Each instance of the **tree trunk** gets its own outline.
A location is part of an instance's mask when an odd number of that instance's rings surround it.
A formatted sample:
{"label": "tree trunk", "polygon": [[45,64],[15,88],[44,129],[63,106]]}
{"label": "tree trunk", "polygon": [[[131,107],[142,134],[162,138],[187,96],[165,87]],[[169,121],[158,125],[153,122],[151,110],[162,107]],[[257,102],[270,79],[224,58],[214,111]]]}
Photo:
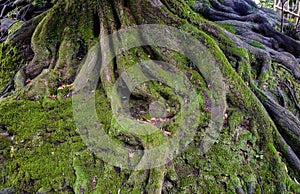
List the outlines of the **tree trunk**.
{"label": "tree trunk", "polygon": [[300,123],[299,119],[300,77],[300,42],[280,32],[280,17],[265,8],[259,8],[250,0],[211,0],[207,1],[179,0],[97,0],[12,1],[0,1],[1,11],[0,102],[0,193],[226,193],[251,193],[300,192]]}

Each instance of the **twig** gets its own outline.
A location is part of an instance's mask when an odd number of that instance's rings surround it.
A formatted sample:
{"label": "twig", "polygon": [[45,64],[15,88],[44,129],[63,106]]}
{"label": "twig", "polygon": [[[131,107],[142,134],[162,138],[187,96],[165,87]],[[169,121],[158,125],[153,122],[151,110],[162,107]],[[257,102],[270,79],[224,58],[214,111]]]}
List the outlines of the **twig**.
{"label": "twig", "polygon": [[298,110],[299,112],[300,110],[300,105],[299,105],[294,93],[294,92],[290,87],[289,85],[284,82],[283,83],[288,89],[292,97],[293,101],[294,102],[296,107]]}
{"label": "twig", "polygon": [[261,191],[262,194],[264,194],[264,189],[261,183],[260,178],[258,178],[257,181],[258,185],[259,184]]}

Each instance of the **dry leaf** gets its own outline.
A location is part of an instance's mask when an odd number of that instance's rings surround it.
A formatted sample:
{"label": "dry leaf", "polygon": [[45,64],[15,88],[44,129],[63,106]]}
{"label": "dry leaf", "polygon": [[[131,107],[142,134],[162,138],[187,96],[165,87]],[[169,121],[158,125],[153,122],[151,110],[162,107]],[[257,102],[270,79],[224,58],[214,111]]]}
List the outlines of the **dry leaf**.
{"label": "dry leaf", "polygon": [[170,136],[172,136],[172,133],[168,131],[163,131],[165,135]]}

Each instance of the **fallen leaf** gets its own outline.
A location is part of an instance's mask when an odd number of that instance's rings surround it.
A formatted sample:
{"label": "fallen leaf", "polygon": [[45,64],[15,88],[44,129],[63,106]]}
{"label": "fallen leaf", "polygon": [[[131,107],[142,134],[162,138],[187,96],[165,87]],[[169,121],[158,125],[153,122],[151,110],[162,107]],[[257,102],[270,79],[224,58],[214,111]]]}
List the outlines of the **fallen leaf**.
{"label": "fallen leaf", "polygon": [[65,88],[66,86],[64,84],[59,87],[58,86],[58,90],[61,90]]}
{"label": "fallen leaf", "polygon": [[163,131],[165,135],[170,136],[172,136],[172,133],[168,131]]}
{"label": "fallen leaf", "polygon": [[96,187],[96,177],[95,175],[92,181],[92,188],[95,189]]}
{"label": "fallen leaf", "polygon": [[286,172],[288,175],[288,169],[285,163],[283,162],[282,162],[284,166]]}
{"label": "fallen leaf", "polygon": [[66,87],[69,88],[73,87],[73,84],[67,84]]}
{"label": "fallen leaf", "polygon": [[224,120],[227,120],[228,118],[228,114],[226,112],[223,117]]}
{"label": "fallen leaf", "polygon": [[134,152],[130,152],[129,154],[129,158],[133,158],[135,154]]}
{"label": "fallen leaf", "polygon": [[56,99],[57,97],[57,95],[52,95],[48,96],[50,99]]}

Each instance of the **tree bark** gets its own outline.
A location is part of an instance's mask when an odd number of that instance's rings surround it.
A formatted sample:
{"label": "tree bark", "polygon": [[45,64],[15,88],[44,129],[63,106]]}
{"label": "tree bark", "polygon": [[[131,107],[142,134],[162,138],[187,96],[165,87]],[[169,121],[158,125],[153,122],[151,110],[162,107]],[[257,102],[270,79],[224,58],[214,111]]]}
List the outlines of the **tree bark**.
{"label": "tree bark", "polygon": [[[213,0],[205,1],[161,0],[86,0],[22,1],[1,1],[1,19],[12,18],[20,23],[3,28],[1,48],[0,91],[0,142],[0,167],[0,192],[25,193],[211,193],[245,193],[300,192],[300,123],[299,118],[300,80],[300,42],[280,32],[280,17],[266,8],[259,8],[250,0]],[[100,44],[107,35],[144,24],[161,24],[175,28],[192,36],[199,41],[200,47],[208,49],[210,54],[194,59],[209,66],[202,69],[188,57],[198,45],[182,43],[189,52],[183,54],[171,49],[148,45],[122,50],[120,44],[126,42],[128,37],[119,36],[117,41],[110,40],[108,45]],[[137,152],[127,152],[130,169],[123,168],[120,161],[108,162],[96,153],[118,155],[118,150],[114,150],[108,145],[96,148],[92,145],[101,140],[100,131],[92,131],[91,128],[100,129],[119,145]],[[76,122],[76,109],[72,103],[77,94],[88,89],[86,96],[81,96],[83,105],[91,99],[95,99],[95,105],[77,108],[88,110],[95,108],[96,118],[84,113],[78,115],[85,121],[96,119],[100,122],[88,125],[84,133],[78,129],[81,125]],[[185,150],[173,149],[176,143],[185,144],[180,139],[174,144],[168,142],[181,136],[176,134],[190,135],[190,128],[180,128],[182,120],[187,121],[184,126],[196,127],[193,139]],[[165,143],[168,148],[151,161],[146,161],[146,150]],[[162,154],[175,157],[162,165],[147,169],[138,169],[145,163],[155,162]],[[218,125],[210,121],[215,115],[213,107],[215,103],[221,116],[221,130],[207,132],[211,125]],[[154,127],[161,129],[148,136],[124,130],[124,125],[138,130]],[[118,120],[123,113],[118,106],[124,102],[128,103],[126,119],[120,124]],[[147,41],[148,34],[136,33],[137,39]],[[187,94],[181,91],[189,91],[189,97],[194,91],[196,96],[183,103]],[[107,59],[115,53],[116,57],[103,68],[107,61],[98,59]],[[158,32],[155,37],[164,36],[169,32],[167,27],[165,32]],[[217,61],[217,68],[210,72],[212,61]],[[224,87],[217,82],[219,77],[223,77]],[[89,136],[93,141],[86,143],[83,136]],[[122,86],[120,90],[114,91],[116,84]],[[132,70],[140,62],[142,68]],[[133,86],[146,77],[147,81]],[[184,113],[190,107],[194,112]],[[214,76],[206,76],[206,70]],[[224,93],[224,99],[216,101]],[[216,92],[213,87],[223,88]],[[181,76],[186,77],[188,81],[181,80]],[[193,116],[198,110],[200,116]],[[141,62],[151,60],[150,64]],[[160,80],[168,80],[168,84]],[[100,77],[98,82],[93,80]]]}

